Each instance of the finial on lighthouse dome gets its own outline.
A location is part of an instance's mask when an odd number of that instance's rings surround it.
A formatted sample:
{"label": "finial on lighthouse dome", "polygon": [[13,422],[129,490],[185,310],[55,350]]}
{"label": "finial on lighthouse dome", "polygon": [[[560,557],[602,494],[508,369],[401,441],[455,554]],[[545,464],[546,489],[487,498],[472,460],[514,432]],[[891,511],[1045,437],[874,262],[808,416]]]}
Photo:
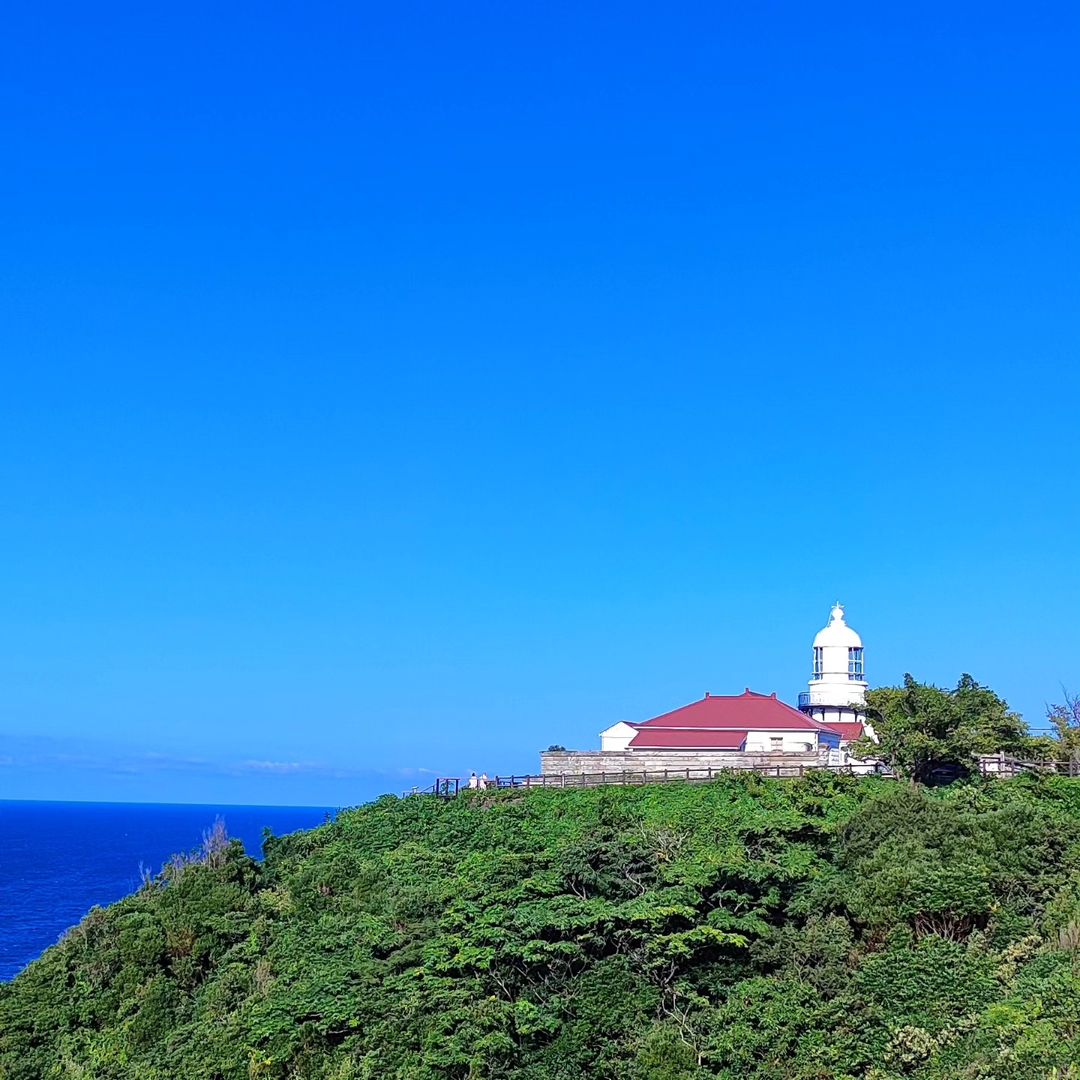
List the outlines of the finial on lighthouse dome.
{"label": "finial on lighthouse dome", "polygon": [[838,600],[831,609],[829,623],[815,636],[814,647],[829,646],[863,647],[861,637],[845,622],[845,612],[843,606]]}

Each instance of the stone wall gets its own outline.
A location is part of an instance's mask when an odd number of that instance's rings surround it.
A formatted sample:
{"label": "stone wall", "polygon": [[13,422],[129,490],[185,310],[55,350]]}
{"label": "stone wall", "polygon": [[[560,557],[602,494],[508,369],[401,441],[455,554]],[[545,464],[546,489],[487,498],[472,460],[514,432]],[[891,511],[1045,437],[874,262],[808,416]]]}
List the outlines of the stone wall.
{"label": "stone wall", "polygon": [[630,772],[662,772],[666,769],[674,775],[689,768],[694,771],[709,769],[744,769],[778,766],[795,768],[821,765],[827,761],[827,753],[820,754],[814,753],[750,754],[719,751],[596,751],[548,751],[541,753],[541,774],[545,776],[562,774],[573,775]]}

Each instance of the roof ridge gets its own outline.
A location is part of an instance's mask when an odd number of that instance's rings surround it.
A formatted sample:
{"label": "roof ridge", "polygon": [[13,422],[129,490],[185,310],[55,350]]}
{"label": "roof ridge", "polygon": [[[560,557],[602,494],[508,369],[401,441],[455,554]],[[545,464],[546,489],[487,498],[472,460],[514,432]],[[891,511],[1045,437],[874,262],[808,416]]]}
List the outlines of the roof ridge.
{"label": "roof ridge", "polygon": [[[653,730],[701,730],[705,731],[712,730],[718,731],[733,730],[752,730],[756,728],[752,722],[744,721],[738,721],[728,724],[699,724],[693,725],[673,723],[669,724],[649,724],[648,729]],[[639,729],[647,725],[639,724],[633,726]],[[775,728],[775,730],[787,730],[789,729]],[[789,730],[798,730],[794,728]]]}
{"label": "roof ridge", "polygon": [[774,693],[766,695],[747,689],[742,694],[728,695],[715,695],[711,694],[642,721],[629,722],[635,729],[664,728],[689,728],[721,730],[765,729],[802,731],[835,732],[825,724],[782,700]]}

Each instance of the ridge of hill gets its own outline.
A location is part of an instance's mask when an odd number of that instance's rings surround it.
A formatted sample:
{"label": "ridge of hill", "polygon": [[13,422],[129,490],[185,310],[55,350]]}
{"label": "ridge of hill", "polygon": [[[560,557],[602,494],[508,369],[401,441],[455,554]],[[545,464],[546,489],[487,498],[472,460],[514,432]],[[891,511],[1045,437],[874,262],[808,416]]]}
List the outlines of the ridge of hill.
{"label": "ridge of hill", "polygon": [[794,782],[733,775],[711,783],[555,792],[474,792],[453,800],[385,797],[311,831],[267,839],[263,864],[247,858],[237,844],[211,846],[202,860],[176,860],[157,880],[110,908],[98,909],[0,992],[1,1080],[307,1080],[576,1080],[581,1077],[641,1080],[892,1078],[1028,1080],[1075,1076],[1080,1056],[1080,780],[1033,777],[928,790],[896,782],[817,775]]}

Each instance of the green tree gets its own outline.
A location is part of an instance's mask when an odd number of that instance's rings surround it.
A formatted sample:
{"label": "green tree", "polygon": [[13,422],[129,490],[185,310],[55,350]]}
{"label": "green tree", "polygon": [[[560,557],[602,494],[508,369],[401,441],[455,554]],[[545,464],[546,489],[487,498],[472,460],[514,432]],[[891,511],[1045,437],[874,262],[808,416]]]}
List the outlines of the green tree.
{"label": "green tree", "polygon": [[1062,703],[1050,705],[1047,710],[1047,717],[1055,728],[1060,760],[1080,759],[1080,698],[1064,692],[1064,699]]}
{"label": "green tree", "polygon": [[1080,779],[1036,775],[936,788],[884,779],[816,774],[793,780],[727,775],[708,783],[559,790],[502,789],[479,799],[389,798],[341,814],[316,830],[267,839],[261,865],[213,829],[200,851],[178,859],[131,896],[88,917],[12,982],[0,985],[0,1080],[614,1080],[1080,1080],[1069,1071],[1080,1058]]}
{"label": "green tree", "polygon": [[966,775],[977,769],[977,755],[1000,752],[1022,753],[1031,741],[1026,724],[996,693],[978,683],[968,674],[963,674],[954,690],[946,690],[916,680],[907,673],[902,686],[878,688],[867,692],[867,715],[879,740],[877,744],[868,739],[860,740],[855,752],[885,760],[900,774],[916,782],[928,783],[938,773]]}

